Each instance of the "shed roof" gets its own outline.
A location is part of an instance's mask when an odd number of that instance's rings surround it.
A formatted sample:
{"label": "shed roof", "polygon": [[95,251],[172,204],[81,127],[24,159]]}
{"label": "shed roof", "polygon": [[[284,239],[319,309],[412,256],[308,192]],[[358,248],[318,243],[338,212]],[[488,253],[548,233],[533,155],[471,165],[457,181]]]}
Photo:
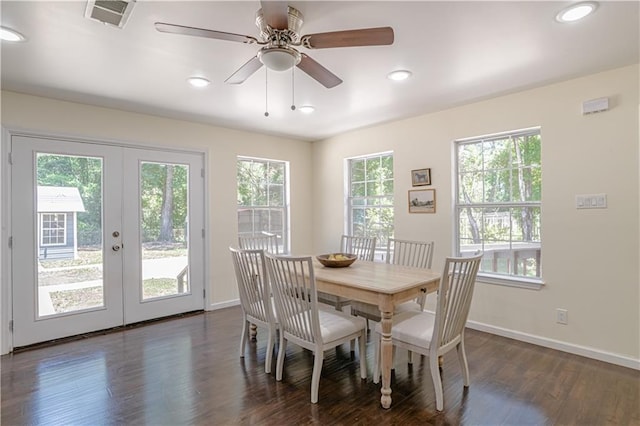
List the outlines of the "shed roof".
{"label": "shed roof", "polygon": [[82,198],[81,197],[78,188],[74,187],[40,186],[37,189],[38,194],[37,201],[37,208],[39,213],[44,212],[84,212],[85,210]]}

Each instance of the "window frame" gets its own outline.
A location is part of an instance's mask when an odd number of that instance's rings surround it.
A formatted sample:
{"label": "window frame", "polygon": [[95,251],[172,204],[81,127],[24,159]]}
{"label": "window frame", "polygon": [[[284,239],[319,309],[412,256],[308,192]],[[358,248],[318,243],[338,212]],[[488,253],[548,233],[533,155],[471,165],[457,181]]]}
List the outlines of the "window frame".
{"label": "window frame", "polygon": [[[460,182],[461,172],[459,166],[459,146],[477,143],[482,143],[509,138],[536,135],[540,136],[540,150],[542,150],[542,138],[541,126],[527,128],[455,140],[453,144],[452,153],[453,168],[452,172],[453,190],[452,198],[453,222],[453,238],[452,245],[455,256],[461,256],[461,234],[460,230],[461,216],[465,208],[472,208],[485,209],[500,208],[515,209],[525,207],[537,207],[540,212],[540,228],[542,228],[542,212],[543,206],[541,193],[538,201],[484,202],[460,203]],[[540,229],[539,239],[540,243],[539,253],[540,265],[540,275],[536,277],[529,277],[521,275],[493,273],[485,271],[479,271],[477,281],[486,283],[533,289],[540,289],[545,284],[542,269],[542,256],[543,246],[542,229]],[[542,158],[538,165],[542,174]],[[509,245],[513,244],[514,240],[510,238]],[[486,241],[483,235],[482,244]],[[484,164],[482,170],[485,171]]]}
{"label": "window frame", "polygon": [[[40,214],[40,247],[61,247],[67,245],[67,213],[63,212],[44,212]],[[62,221],[63,225],[62,230],[62,243],[57,242],[55,243],[44,243],[45,235],[44,236],[45,231],[57,231],[61,228],[53,228],[44,226],[45,220],[45,216],[56,216],[55,222],[58,223],[60,222],[58,217],[62,215]],[[49,239],[51,239],[51,235],[48,235]],[[58,240],[58,235],[55,239]],[[50,220],[49,223],[53,223]]]}
{"label": "window frame", "polygon": [[[353,218],[354,206],[354,200],[379,199],[379,200],[390,199],[390,204],[375,206],[364,206],[364,210],[375,209],[390,208],[393,213],[392,228],[391,232],[386,238],[393,238],[395,229],[395,163],[393,150],[346,158],[344,162],[345,178],[345,203],[345,223],[344,225],[345,233],[349,235],[356,235],[354,232],[354,222]],[[364,160],[366,161],[376,159],[380,160],[384,157],[391,157],[393,164],[391,172],[393,173],[391,180],[393,187],[390,194],[370,196],[353,196],[351,191],[353,182],[352,169],[352,165],[355,161]],[[386,243],[381,243],[379,237],[376,242],[375,259],[382,260],[386,252]],[[365,231],[365,236],[371,236],[371,233]]]}
{"label": "window frame", "polygon": [[[255,220],[252,220],[252,233],[242,232],[238,228],[238,235],[257,235],[265,232],[279,235],[278,244],[282,253],[289,253],[290,241],[290,167],[289,161],[265,158],[238,155],[236,161],[236,180],[238,175],[238,166],[240,162],[264,163],[266,164],[275,163],[283,165],[284,169],[283,196],[283,206],[258,205],[244,206],[237,204],[236,207],[237,217],[240,209],[249,209],[255,212],[261,210],[276,211],[280,211],[282,216],[282,231],[273,231],[270,225],[268,230],[255,230]],[[266,184],[268,193],[271,184],[267,180]],[[236,194],[238,190],[239,182],[237,179],[236,184]],[[267,194],[267,201],[271,199]]]}

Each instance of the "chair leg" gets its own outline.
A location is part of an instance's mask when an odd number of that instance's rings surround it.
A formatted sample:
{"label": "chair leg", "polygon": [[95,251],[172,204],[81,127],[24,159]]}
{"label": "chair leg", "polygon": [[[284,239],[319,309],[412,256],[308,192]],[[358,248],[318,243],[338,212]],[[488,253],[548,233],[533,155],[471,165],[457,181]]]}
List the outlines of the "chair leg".
{"label": "chair leg", "polygon": [[267,345],[266,349],[265,368],[265,373],[270,373],[271,371],[272,358],[275,342],[276,333],[274,329],[270,329],[269,332]]}
{"label": "chair leg", "polygon": [[413,352],[409,350],[408,353],[408,364],[412,364],[414,363],[414,359]]}
{"label": "chair leg", "polygon": [[367,378],[367,374],[366,351],[366,331],[363,331],[362,335],[358,338],[359,346],[360,368],[361,376],[362,380]]}
{"label": "chair leg", "polygon": [[247,341],[248,327],[248,322],[245,317],[244,319],[243,317],[243,325],[241,335],[241,339],[240,346],[239,350],[240,358],[244,358],[245,349]]}
{"label": "chair leg", "polygon": [[319,384],[323,362],[324,353],[320,350],[316,350],[314,354],[314,364],[312,376],[311,389],[311,403],[318,403]]}
{"label": "chair leg", "polygon": [[279,348],[278,352],[276,370],[276,380],[281,382],[283,374],[283,367],[286,349],[287,342],[284,338],[284,333],[281,331],[280,336]]}
{"label": "chair leg", "polygon": [[443,391],[440,373],[440,369],[438,363],[438,356],[430,356],[429,361],[430,369],[436,397],[436,411],[443,411]]}
{"label": "chair leg", "polygon": [[457,347],[458,357],[461,365],[463,376],[463,382],[465,387],[469,387],[470,380],[469,379],[469,373],[468,366],[464,344],[464,335],[461,340]]}

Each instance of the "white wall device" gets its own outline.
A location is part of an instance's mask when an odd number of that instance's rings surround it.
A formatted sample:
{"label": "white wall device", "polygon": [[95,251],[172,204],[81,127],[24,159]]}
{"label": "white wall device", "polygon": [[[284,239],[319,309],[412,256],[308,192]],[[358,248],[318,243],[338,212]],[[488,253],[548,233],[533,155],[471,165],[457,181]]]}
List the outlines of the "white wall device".
{"label": "white wall device", "polygon": [[583,102],[582,107],[582,111],[583,115],[591,114],[606,111],[609,109],[609,99],[606,97],[601,98],[585,101]]}

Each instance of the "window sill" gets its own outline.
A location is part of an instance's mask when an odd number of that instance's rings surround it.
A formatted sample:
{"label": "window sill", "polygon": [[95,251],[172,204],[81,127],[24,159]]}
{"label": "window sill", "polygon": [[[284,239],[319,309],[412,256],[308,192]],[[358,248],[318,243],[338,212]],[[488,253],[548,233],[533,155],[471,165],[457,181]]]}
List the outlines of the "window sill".
{"label": "window sill", "polygon": [[477,278],[477,282],[480,282],[490,284],[522,288],[533,290],[540,290],[545,285],[544,281],[537,279],[533,279],[510,277],[506,277],[502,276],[478,273]]}

